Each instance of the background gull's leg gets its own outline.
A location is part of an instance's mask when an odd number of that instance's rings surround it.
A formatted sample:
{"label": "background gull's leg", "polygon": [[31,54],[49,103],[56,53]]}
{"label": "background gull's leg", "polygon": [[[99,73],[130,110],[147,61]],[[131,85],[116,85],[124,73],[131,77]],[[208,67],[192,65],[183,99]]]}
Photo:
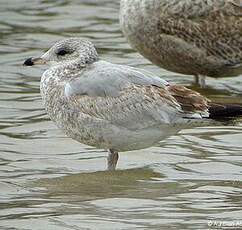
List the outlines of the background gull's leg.
{"label": "background gull's leg", "polygon": [[119,158],[119,155],[117,151],[113,149],[109,149],[109,153],[107,158],[108,168],[106,169],[111,170],[115,170],[116,168],[117,163]]}

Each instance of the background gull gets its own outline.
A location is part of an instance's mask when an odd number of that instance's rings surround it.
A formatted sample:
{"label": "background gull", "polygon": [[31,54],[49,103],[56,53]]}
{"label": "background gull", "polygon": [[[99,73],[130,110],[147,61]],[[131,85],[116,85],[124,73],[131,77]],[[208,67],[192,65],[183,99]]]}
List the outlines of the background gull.
{"label": "background gull", "polygon": [[113,64],[105,61],[99,60],[97,52],[93,44],[88,40],[77,38],[68,38],[57,43],[39,58],[30,58],[26,60],[24,64],[30,66],[36,64],[51,64],[51,66],[43,75],[41,79],[41,93],[46,110],[50,117],[57,125],[61,129],[70,137],[82,143],[99,148],[109,149],[108,164],[108,169],[115,170],[118,159],[118,152],[125,151],[135,150],[149,147],[187,127],[208,125],[210,121],[208,118],[216,119],[226,116],[236,116],[242,113],[241,107],[237,106],[228,106],[212,105],[209,100],[197,93],[182,86],[174,85],[170,85],[168,82],[145,71],[127,66]]}
{"label": "background gull", "polygon": [[[225,77],[232,76],[236,76],[242,73],[242,38],[241,34],[242,28],[242,0],[141,0],[121,0],[120,23],[124,34],[132,46],[136,49],[145,57],[155,64],[161,67],[174,72],[190,75],[195,75],[198,83],[198,76]],[[201,85],[205,87],[205,82],[204,77],[201,77]]]}

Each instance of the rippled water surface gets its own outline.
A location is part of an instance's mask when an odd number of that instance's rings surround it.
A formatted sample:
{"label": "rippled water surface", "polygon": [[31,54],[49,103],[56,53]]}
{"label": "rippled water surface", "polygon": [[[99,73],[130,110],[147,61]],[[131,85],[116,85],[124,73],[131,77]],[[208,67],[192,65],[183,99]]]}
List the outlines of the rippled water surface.
{"label": "rippled water surface", "polygon": [[[230,125],[187,130],[162,142],[159,146],[139,151],[122,153],[117,167],[121,170],[114,173],[105,172],[106,151],[97,150],[73,141],[57,130],[44,111],[39,92],[39,81],[43,69],[22,67],[22,63],[27,57],[36,56],[45,50],[56,40],[71,36],[81,36],[90,38],[96,45],[102,58],[113,62],[146,68],[170,81],[183,84],[196,89],[191,76],[182,76],[164,71],[152,65],[132,50],[123,37],[119,29],[118,16],[119,0],[34,0],[0,0],[0,166],[0,230],[45,230],[56,229],[60,230],[99,229],[103,230],[124,229],[213,229],[207,225],[209,220],[224,221],[231,223],[242,221],[241,198],[242,126],[240,121],[235,125]],[[208,89],[199,91],[216,101],[241,102],[242,96],[242,77],[226,79],[208,79]]]}

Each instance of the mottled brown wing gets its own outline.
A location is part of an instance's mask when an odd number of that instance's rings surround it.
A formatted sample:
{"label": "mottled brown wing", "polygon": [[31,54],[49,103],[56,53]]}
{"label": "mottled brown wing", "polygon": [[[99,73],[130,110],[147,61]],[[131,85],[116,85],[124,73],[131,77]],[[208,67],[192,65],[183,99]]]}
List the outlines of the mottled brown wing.
{"label": "mottled brown wing", "polygon": [[183,86],[176,85],[172,85],[168,87],[167,88],[171,95],[175,98],[182,108],[185,113],[199,113],[203,114],[208,112],[210,100],[198,93]]}
{"label": "mottled brown wing", "polygon": [[167,14],[167,16],[162,15],[162,20],[160,20],[158,25],[160,33],[172,36],[181,39],[190,44],[194,44],[194,46],[206,52],[207,56],[212,56],[217,58],[215,59],[220,59],[226,65],[237,65],[242,63],[242,0],[228,0],[223,2],[223,4],[214,2],[214,6],[204,10],[196,14],[191,11],[191,13],[181,12],[177,15]]}
{"label": "mottled brown wing", "polygon": [[236,13],[237,10],[240,14],[241,16],[242,11],[241,13],[242,5],[242,0],[228,0],[229,3],[235,7],[234,9]]}

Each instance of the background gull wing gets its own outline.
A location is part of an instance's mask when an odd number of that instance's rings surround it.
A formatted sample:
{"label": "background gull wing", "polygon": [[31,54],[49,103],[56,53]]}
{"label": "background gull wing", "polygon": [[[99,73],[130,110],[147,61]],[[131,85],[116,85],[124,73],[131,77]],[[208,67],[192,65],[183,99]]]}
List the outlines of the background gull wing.
{"label": "background gull wing", "polygon": [[180,3],[170,7],[162,9],[161,15],[157,27],[159,32],[156,39],[158,43],[161,37],[169,36],[171,38],[175,41],[183,42],[185,47],[186,45],[193,45],[195,50],[201,53],[201,56],[207,57],[209,62],[214,62],[214,65],[234,68],[238,68],[242,63],[242,0],[213,0],[209,1],[199,0],[197,1],[180,1]]}
{"label": "background gull wing", "polygon": [[[194,115],[198,118],[202,118],[198,111],[206,112],[207,106],[200,108],[196,107],[194,101],[194,97],[188,97],[188,92],[194,92],[188,89],[184,94],[185,87],[171,87],[167,82],[148,73],[143,73],[136,69],[124,66],[115,65],[108,63],[98,62],[81,74],[79,78],[67,84],[65,89],[66,95],[75,108],[78,108],[80,112],[96,118],[105,120],[117,126],[121,126],[131,130],[143,129],[155,126],[161,126],[165,124],[170,124],[178,122],[182,117],[190,117]],[[181,101],[184,96],[188,100]],[[195,94],[199,97],[204,98],[199,94]],[[175,97],[179,97],[179,101]]]}

